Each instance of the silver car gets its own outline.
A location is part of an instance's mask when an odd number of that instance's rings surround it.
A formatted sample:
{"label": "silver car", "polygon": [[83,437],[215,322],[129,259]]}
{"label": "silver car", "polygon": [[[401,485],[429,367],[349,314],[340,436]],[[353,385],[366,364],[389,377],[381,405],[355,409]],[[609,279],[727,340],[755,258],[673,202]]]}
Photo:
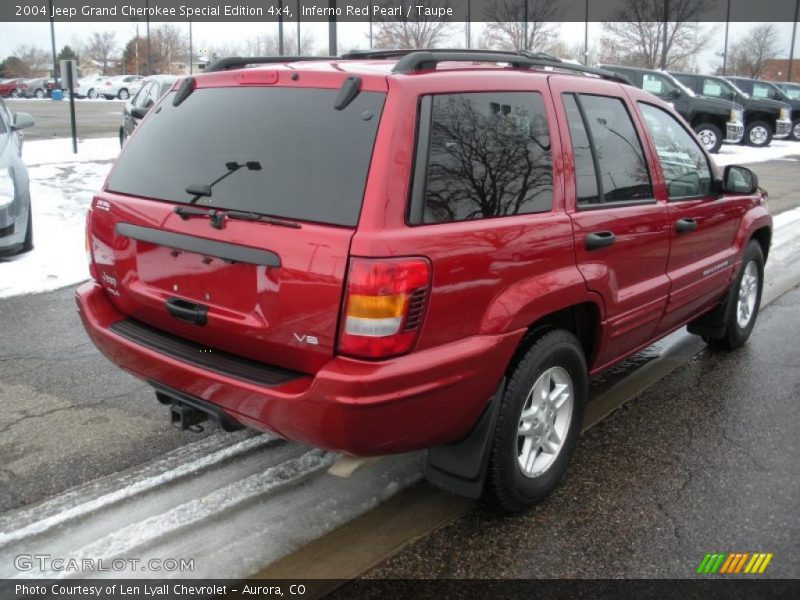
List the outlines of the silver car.
{"label": "silver car", "polygon": [[22,140],[21,130],[34,125],[34,119],[27,113],[11,113],[3,102],[0,98],[0,257],[31,250],[33,246],[33,238],[32,215],[27,168],[21,158]]}

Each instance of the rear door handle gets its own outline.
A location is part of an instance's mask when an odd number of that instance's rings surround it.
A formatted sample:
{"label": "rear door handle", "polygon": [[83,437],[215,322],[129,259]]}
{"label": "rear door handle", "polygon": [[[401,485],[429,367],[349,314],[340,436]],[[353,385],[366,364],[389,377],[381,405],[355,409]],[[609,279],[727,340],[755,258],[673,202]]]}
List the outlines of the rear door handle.
{"label": "rear door handle", "polygon": [[590,251],[593,250],[598,249],[612,245],[615,241],[615,235],[610,231],[602,231],[588,234],[585,238],[585,249]]}
{"label": "rear door handle", "polygon": [[177,319],[202,326],[207,324],[207,315],[208,307],[203,305],[197,304],[178,298],[170,298],[165,301],[166,308],[169,314]]}
{"label": "rear door handle", "polygon": [[697,221],[693,218],[683,218],[677,220],[675,224],[676,232],[681,233],[697,230]]}

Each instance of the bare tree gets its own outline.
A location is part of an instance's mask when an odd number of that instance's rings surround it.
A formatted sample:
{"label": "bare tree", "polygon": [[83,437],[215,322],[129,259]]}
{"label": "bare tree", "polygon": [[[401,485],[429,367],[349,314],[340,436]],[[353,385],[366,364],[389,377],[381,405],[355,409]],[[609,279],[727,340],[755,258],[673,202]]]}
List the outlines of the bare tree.
{"label": "bare tree", "polygon": [[116,39],[116,34],[112,31],[106,31],[102,32],[93,32],[89,40],[85,50],[85,56],[102,64],[102,74],[106,74],[111,60],[118,47]]}
{"label": "bare tree", "polygon": [[14,61],[12,70],[15,71],[11,76],[27,78],[47,73],[52,59],[49,53],[39,47],[32,45],[23,45],[15,47],[11,54],[19,60],[19,62]]}
{"label": "bare tree", "polygon": [[777,32],[774,25],[765,23],[752,28],[747,35],[733,44],[730,53],[731,68],[734,74],[752,78],[760,78],[768,61],[776,57],[778,53],[777,46]]}
{"label": "bare tree", "polygon": [[557,22],[561,12],[557,3],[550,0],[527,0],[527,15],[524,1],[516,0],[494,0],[486,9],[487,24],[484,33],[485,46],[502,50],[526,50],[535,52],[549,51],[557,39]]}
{"label": "bare tree", "polygon": [[[711,0],[670,0],[668,18],[665,23],[665,2],[661,0],[623,0],[621,8],[618,12],[619,21],[606,23],[603,26],[607,39],[600,44],[607,50],[612,47],[617,55],[617,61],[632,65],[650,68],[659,68],[663,61],[668,68],[684,65],[709,45],[710,41],[709,33],[697,25],[697,21],[710,4]],[[666,44],[663,43],[666,26]]]}
{"label": "bare tree", "polygon": [[[253,37],[245,41],[242,53],[245,56],[276,56],[280,54],[279,49],[279,41],[277,32]],[[286,31],[284,35],[284,54],[289,55],[293,55],[297,53],[297,39],[295,31]],[[315,41],[312,35],[301,35],[300,44],[300,56],[312,55],[315,51]]]}
{"label": "bare tree", "polygon": [[[374,48],[390,48],[411,49],[436,47],[450,35],[450,26],[446,21],[432,17],[419,16],[415,7],[420,4],[418,0],[394,0],[390,2],[383,0],[389,6],[395,6],[401,8],[403,16],[397,20],[388,20],[375,23]],[[447,0],[429,0],[425,5],[430,8],[445,8],[449,5]]]}
{"label": "bare tree", "polygon": [[158,60],[155,64],[155,71],[163,73],[170,73],[172,69],[172,65],[173,61],[183,61],[188,51],[188,39],[182,30],[173,24],[169,23],[165,23],[153,28],[151,32],[151,45],[155,44],[158,48],[159,53]]}

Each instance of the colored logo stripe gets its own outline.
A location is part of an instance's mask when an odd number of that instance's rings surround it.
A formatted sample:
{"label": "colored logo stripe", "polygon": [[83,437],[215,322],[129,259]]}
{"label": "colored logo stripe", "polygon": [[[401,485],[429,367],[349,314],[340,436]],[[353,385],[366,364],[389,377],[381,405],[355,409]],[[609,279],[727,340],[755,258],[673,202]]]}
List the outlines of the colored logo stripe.
{"label": "colored logo stripe", "polygon": [[706,553],[697,568],[696,573],[701,574],[713,574],[717,573],[724,574],[762,574],[773,557],[773,553]]}

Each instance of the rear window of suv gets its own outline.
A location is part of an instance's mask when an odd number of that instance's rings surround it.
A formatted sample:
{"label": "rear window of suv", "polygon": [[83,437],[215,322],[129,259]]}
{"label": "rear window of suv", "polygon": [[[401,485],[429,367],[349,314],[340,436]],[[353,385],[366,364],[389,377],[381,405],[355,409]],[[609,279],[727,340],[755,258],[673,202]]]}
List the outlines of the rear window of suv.
{"label": "rear window of suv", "polygon": [[[265,215],[345,226],[357,225],[374,142],[385,97],[384,93],[362,92],[343,110],[333,108],[339,90],[235,87],[198,89],[177,106],[173,106],[171,93],[147,119],[127,144],[111,174],[107,187],[111,192],[187,204],[195,195],[186,192],[187,186],[212,185],[212,196],[197,199],[197,205],[261,213]],[[230,162],[256,168],[242,167],[227,175]]]}

